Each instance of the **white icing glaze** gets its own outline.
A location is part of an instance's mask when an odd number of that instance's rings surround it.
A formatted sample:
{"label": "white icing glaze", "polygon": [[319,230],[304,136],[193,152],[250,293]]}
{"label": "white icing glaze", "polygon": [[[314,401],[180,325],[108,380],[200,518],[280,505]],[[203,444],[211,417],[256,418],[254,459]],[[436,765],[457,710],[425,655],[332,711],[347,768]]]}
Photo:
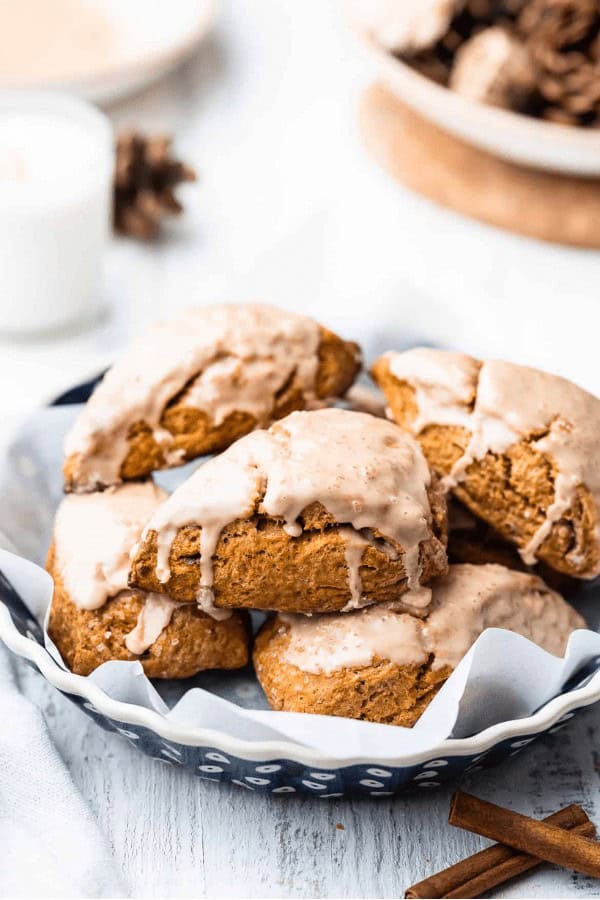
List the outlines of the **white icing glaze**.
{"label": "white icing glaze", "polygon": [[456,667],[480,634],[488,627],[505,628],[524,636],[555,655],[563,655],[570,632],[585,625],[584,620],[555,592],[551,590],[537,577],[495,565],[478,566],[467,564],[451,566],[448,574],[434,582],[432,607],[425,620],[381,605],[342,615],[305,616],[285,614],[278,616],[291,637],[283,655],[285,661],[306,672],[329,674],[340,669],[366,667],[379,659],[401,665],[425,664],[432,655],[432,668]]}
{"label": "white icing glaze", "polygon": [[417,416],[410,428],[418,435],[428,424],[459,425],[468,429],[472,427],[470,405],[475,400],[478,374],[480,365],[476,360],[464,354],[427,348],[415,348],[402,353],[387,352],[383,357],[388,363],[391,374],[400,381],[408,383],[416,392]]}
{"label": "white icing glaze", "polygon": [[158,324],[146,335],[136,341],[108,372],[89,400],[64,443],[66,456],[80,455],[76,480],[78,489],[93,489],[97,484],[118,484],[120,468],[128,452],[127,435],[132,424],[143,421],[152,429],[155,439],[163,446],[169,465],[182,462],[182,451],[173,449],[173,436],[159,425],[166,406],[185,389],[188,404],[206,413],[212,423],[218,426],[234,411],[249,413],[259,425],[267,425],[279,390],[293,377],[301,388],[309,408],[322,405],[315,392],[320,334],[319,325],[309,318],[264,305],[243,305],[216,305],[187,310],[172,320]]}
{"label": "white icing glaze", "polygon": [[130,554],[150,516],[168,495],[151,482],[129,484],[92,494],[68,495],[63,499],[56,513],[53,538],[56,568],[73,603],[83,609],[90,610],[100,608],[109,598],[128,588],[128,576],[130,568]]}
{"label": "white icing glaze", "polygon": [[[391,374],[415,389],[418,414],[410,428],[416,436],[429,424],[457,425],[466,428],[471,434],[469,444],[445,481],[449,489],[463,480],[470,464],[490,451],[500,454],[522,439],[528,439],[532,446],[552,459],[556,465],[554,501],[546,511],[545,520],[527,546],[520,551],[525,563],[535,563],[537,552],[553,525],[572,506],[578,485],[584,485],[589,491],[596,506],[596,536],[600,541],[600,455],[597,450],[600,433],[600,400],[564,378],[530,368],[496,360],[480,362],[462,354],[422,348],[385,355]],[[595,571],[586,573],[586,578],[600,574],[600,563]]]}
{"label": "white icing glaze", "polygon": [[125,638],[125,645],[130,652],[141,656],[160,636],[171,620],[174,610],[180,605],[164,595],[153,593],[148,593],[138,617],[136,626]]}
{"label": "white icing glaze", "polygon": [[410,54],[431,46],[445,34],[452,19],[464,5],[464,0],[354,0],[353,7],[355,18],[366,28],[379,44],[393,52]]}
{"label": "white icing glaze", "polygon": [[[53,535],[55,564],[71,601],[81,609],[92,610],[98,609],[111,598],[128,593],[128,580],[132,554],[148,519],[167,497],[167,493],[151,482],[139,483],[133,482],[95,493],[67,495],[62,501],[56,515]],[[132,653],[141,654],[157,639],[168,624],[177,604],[164,595],[135,591],[145,599],[136,626],[125,638],[125,644]],[[216,610],[215,618],[225,619],[232,614],[229,610]],[[204,611],[211,613],[209,608],[203,607]]]}
{"label": "white icing glaze", "polygon": [[480,565],[463,564],[451,566],[447,575],[435,582],[431,613],[423,624],[424,641],[428,651],[436,656],[432,667],[437,668],[447,665],[454,669],[481,633],[489,627],[504,628],[522,635],[554,655],[563,655],[570,634],[574,629],[586,627],[584,620],[558,593],[550,589],[539,577],[494,564]]}
{"label": "white icing glaze", "polygon": [[306,672],[327,674],[343,668],[360,668],[372,664],[375,658],[386,659],[399,665],[420,664],[426,661],[427,657],[422,638],[421,620],[406,613],[398,613],[375,605],[363,610],[337,615],[304,616],[300,615],[280,614],[279,618],[289,630],[290,640],[284,652],[284,661]]}
{"label": "white icing glaze", "polygon": [[[427,491],[430,480],[427,464],[417,443],[390,422],[369,415],[338,409],[325,410],[293,413],[266,431],[257,431],[237,441],[231,448],[199,468],[153,515],[144,533],[158,532],[157,576],[162,583],[169,579],[169,560],[172,543],[179,529],[191,524],[201,526],[201,587],[208,590],[213,584],[212,560],[222,529],[234,520],[247,517],[257,511],[282,520],[284,529],[294,537],[303,530],[298,518],[305,508],[319,501],[336,521],[355,530],[346,546],[352,606],[365,603],[358,571],[363,550],[376,530],[402,548],[409,587],[418,590],[420,577],[419,544],[430,537],[431,515]],[[416,592],[412,601],[422,605],[427,597]]]}

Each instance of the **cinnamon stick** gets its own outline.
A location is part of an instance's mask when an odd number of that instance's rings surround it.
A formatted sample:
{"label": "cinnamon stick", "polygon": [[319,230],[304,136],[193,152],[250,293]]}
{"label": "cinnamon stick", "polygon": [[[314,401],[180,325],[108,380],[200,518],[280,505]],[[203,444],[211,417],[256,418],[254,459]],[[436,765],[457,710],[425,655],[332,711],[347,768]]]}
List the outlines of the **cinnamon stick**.
{"label": "cinnamon stick", "polygon": [[[542,864],[542,860],[501,844],[495,844],[412,886],[405,892],[405,897],[414,900],[425,898],[432,900],[439,898],[477,898],[497,886]],[[595,835],[595,828],[585,812],[579,805],[573,804],[547,817],[543,820],[564,829],[571,829],[576,833],[591,837]]]}
{"label": "cinnamon stick", "polygon": [[453,796],[449,818],[449,823],[508,845],[540,859],[600,879],[600,843],[549,823],[533,819],[459,791]]}

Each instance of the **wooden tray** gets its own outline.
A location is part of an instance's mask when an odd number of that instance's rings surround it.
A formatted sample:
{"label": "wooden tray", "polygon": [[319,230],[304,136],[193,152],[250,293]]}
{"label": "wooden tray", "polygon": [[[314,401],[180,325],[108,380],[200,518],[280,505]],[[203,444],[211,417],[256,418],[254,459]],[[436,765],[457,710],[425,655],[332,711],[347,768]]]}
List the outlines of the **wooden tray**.
{"label": "wooden tray", "polygon": [[363,139],[370,154],[397,180],[407,187],[446,207],[489,224],[540,240],[594,249],[600,248],[600,179],[570,177],[563,174],[538,171],[501,160],[458,139],[422,118],[382,85],[377,84],[370,87],[362,97],[360,107],[360,126]]}

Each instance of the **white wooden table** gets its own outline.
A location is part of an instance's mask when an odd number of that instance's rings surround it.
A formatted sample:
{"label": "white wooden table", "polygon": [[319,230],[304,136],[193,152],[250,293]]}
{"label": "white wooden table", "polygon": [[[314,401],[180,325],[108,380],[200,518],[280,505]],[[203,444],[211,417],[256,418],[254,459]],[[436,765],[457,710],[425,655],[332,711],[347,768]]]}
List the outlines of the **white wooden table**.
{"label": "white wooden table", "polygon": [[[162,84],[111,111],[115,122],[175,131],[183,156],[197,166],[202,181],[186,190],[187,214],[159,243],[147,247],[120,239],[111,248],[102,295],[108,313],[95,328],[52,340],[0,346],[0,383],[11,386],[2,396],[3,432],[36,403],[102,367],[144,322],[194,302],[259,298],[312,313],[351,337],[370,333],[370,345],[382,349],[415,336],[549,366],[599,390],[596,356],[600,255],[537,245],[459,219],[401,191],[366,160],[356,134],[357,94],[369,78],[342,29],[335,6],[318,0],[233,0],[225,5],[216,33],[194,60]],[[391,800],[317,801],[310,798],[278,799],[206,782],[146,759],[118,736],[103,733],[31,671],[22,670],[22,689],[44,709],[51,731],[76,783],[111,843],[118,863],[135,896],[326,897],[400,897],[408,885],[479,847],[482,841],[446,826],[450,789]],[[541,817],[567,802],[582,802],[600,824],[600,709],[592,710],[498,769],[474,774],[465,785],[485,797]],[[504,890],[499,896],[597,896],[598,888],[583,877],[546,869]]]}

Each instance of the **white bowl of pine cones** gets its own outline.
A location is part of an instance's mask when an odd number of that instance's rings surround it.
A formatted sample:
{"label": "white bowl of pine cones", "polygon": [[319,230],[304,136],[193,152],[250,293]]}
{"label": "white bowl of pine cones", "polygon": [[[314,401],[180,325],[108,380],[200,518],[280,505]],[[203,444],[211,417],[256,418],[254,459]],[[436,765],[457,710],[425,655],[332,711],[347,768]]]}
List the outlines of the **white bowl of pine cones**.
{"label": "white bowl of pine cones", "polygon": [[522,165],[585,176],[600,176],[600,3],[596,0],[348,0],[352,22],[361,42],[376,65],[381,79],[403,102],[440,127],[485,150]]}

